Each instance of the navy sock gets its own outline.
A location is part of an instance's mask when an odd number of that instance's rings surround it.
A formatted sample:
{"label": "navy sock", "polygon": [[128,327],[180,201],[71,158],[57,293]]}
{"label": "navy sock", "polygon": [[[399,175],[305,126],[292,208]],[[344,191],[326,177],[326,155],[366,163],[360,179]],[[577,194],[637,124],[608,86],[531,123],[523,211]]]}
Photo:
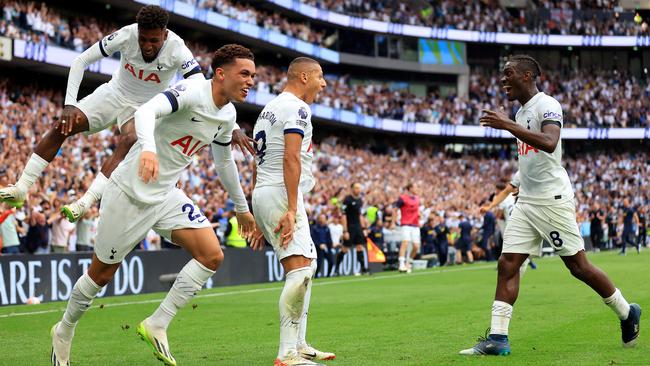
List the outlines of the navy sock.
{"label": "navy sock", "polygon": [[508,337],[507,335],[495,334],[490,334],[488,338],[491,340],[497,341],[501,342],[508,341]]}

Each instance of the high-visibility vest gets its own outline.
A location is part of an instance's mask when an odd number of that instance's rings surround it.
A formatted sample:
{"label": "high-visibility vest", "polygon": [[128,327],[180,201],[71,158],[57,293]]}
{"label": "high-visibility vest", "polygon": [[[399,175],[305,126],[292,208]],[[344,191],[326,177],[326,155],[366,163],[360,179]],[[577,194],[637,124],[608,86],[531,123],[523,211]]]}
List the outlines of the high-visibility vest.
{"label": "high-visibility vest", "polygon": [[226,239],[226,245],[234,247],[238,247],[241,248],[246,247],[246,241],[239,235],[238,228],[238,222],[236,216],[234,216],[228,220],[231,225],[231,230],[229,234]]}
{"label": "high-visibility vest", "polygon": [[370,225],[374,224],[377,219],[378,209],[379,211],[378,207],[374,206],[370,206],[367,208],[366,215],[368,221],[368,225]]}

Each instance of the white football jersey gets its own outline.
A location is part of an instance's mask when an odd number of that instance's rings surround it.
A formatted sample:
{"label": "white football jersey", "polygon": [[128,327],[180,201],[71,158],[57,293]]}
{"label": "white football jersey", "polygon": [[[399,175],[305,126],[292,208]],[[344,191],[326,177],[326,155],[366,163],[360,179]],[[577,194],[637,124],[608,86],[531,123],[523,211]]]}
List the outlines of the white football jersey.
{"label": "white football jersey", "polygon": [[183,39],[169,29],[167,37],[155,60],[147,63],[143,59],[138,40],[138,24],[130,24],[105,37],[98,42],[100,50],[105,58],[116,52],[120,52],[120,67],[114,73],[109,83],[122,97],[137,104],[142,104],[167,88],[175,79],[177,72],[185,78],[202,71],[192,53],[186,46]]}
{"label": "white football jersey", "polygon": [[263,110],[256,121],[253,134],[256,141],[256,158],[257,170],[256,187],[269,186],[284,187],[283,163],[284,151],[284,134],[289,133],[297,133],[302,135],[301,160],[300,190],[304,193],[311,191],[315,184],[315,179],[311,170],[313,158],[311,111],[309,105],[291,93],[283,92],[268,103]]}
{"label": "white football jersey", "polygon": [[[517,139],[520,178],[519,195],[519,202],[530,203],[541,205],[550,205],[564,202],[573,199],[574,195],[572,186],[567,173],[561,164],[562,148],[560,137],[554,153],[547,153],[537,149]],[[554,98],[540,91],[519,109],[516,115],[516,122],[531,131],[541,132],[543,125],[549,123],[558,123],[562,128],[563,118],[561,106]]]}
{"label": "white football jersey", "polygon": [[194,156],[212,143],[224,146],[230,145],[232,138],[232,132],[236,122],[236,110],[231,102],[219,109],[214,103],[212,96],[212,80],[190,80],[181,81],[163,93],[166,98],[156,97],[159,102],[171,104],[171,114],[156,119],[154,134],[159,167],[158,177],[156,181],[145,184],[138,175],[140,153],[143,145],[139,143],[134,144],[125,158],[111,175],[111,179],[131,198],[143,203],[152,204],[162,202],[178,181],[183,170],[192,162]]}

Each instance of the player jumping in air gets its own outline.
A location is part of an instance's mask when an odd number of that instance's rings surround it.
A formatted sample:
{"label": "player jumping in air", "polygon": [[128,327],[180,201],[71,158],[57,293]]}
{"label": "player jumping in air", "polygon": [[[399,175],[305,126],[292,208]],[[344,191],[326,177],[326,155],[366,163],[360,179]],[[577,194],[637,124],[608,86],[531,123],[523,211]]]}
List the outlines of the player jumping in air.
{"label": "player jumping in air", "polygon": [[[64,108],[59,123],[54,124],[38,143],[16,184],[0,189],[0,200],[16,207],[22,206],[30,189],[50,162],[54,159],[66,139],[79,133],[94,134],[117,124],[120,134],[118,145],[112,155],[108,157],[86,193],[78,201],[63,207],[62,211],[71,222],[77,221],[102,195],[111,173],[124,158],[136,139],[132,116],[138,107],[168,87],[178,72],[186,79],[205,79],[199,65],[181,37],[167,29],[169,14],[159,6],[147,5],[138,12],[135,24],[128,25],[105,37],[78,56],[70,67]],[[120,67],[114,73],[110,81],[100,86],[91,94],[79,101],[77,97],[85,68],[103,58],[109,56],[120,51]],[[235,142],[241,147],[247,145],[245,136],[236,127]]]}
{"label": "player jumping in air", "polygon": [[89,269],[75,284],[62,319],[52,329],[52,362],[54,366],[69,365],[70,350],[77,322],[90,306],[94,298],[113,277],[122,260],[146,235],[151,228],[189,252],[193,258],[184,266],[166,297],[155,312],[138,325],[137,332],[153,349],[156,357],[168,365],[177,365],[167,342],[167,328],[179,309],[185,306],[216,271],[224,257],[218,240],[210,222],[185,194],[175,186],[182,172],[205,147],[211,146],[215,167],[222,183],[235,203],[235,211],[244,236],[251,232],[255,225],[239,181],[239,176],[230,146],[237,113],[231,101],[243,102],[253,83],[255,67],[253,54],[247,48],[237,45],[225,45],[214,53],[212,65],[215,72],[212,80],[186,80],[163,92],[141,106],[135,113],[135,130],[139,141],[129,151],[123,163],[118,166],[108,182],[101,207],[94,255]]}
{"label": "player jumping in air", "polygon": [[482,339],[473,347],[459,352],[465,355],[506,355],[511,353],[508,338],[508,328],[519,289],[519,269],[529,255],[540,256],[543,240],[549,242],[562,259],[573,276],[589,285],[619,317],[622,333],[622,340],[625,347],[634,346],[639,334],[641,308],[636,304],[629,304],[605,273],[589,262],[584,251],[584,244],[577,224],[573,189],[567,173],[561,165],[562,149],[560,139],[563,117],[560,103],[537,89],[536,82],[542,71],[537,61],[530,56],[518,55],[510,58],[503,68],[501,81],[509,101],[518,100],[521,105],[514,122],[503,112],[485,110],[479,122],[484,126],[508,131],[517,138],[520,179],[518,198],[504,233],[503,251],[498,263],[497,287],[492,309],[491,331],[487,337]]}

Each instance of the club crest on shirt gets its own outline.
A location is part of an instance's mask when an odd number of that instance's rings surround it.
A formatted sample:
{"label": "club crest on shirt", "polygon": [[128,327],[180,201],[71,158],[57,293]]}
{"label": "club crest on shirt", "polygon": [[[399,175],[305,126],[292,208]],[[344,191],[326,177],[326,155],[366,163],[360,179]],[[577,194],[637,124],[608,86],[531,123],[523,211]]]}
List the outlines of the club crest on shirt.
{"label": "club crest on shirt", "polygon": [[111,41],[117,36],[118,32],[114,32],[103,40],[103,43],[104,47],[108,45],[108,42]]}
{"label": "club crest on shirt", "polygon": [[309,116],[308,115],[306,108],[302,107],[301,106],[298,112],[299,116],[303,119],[305,119]]}

